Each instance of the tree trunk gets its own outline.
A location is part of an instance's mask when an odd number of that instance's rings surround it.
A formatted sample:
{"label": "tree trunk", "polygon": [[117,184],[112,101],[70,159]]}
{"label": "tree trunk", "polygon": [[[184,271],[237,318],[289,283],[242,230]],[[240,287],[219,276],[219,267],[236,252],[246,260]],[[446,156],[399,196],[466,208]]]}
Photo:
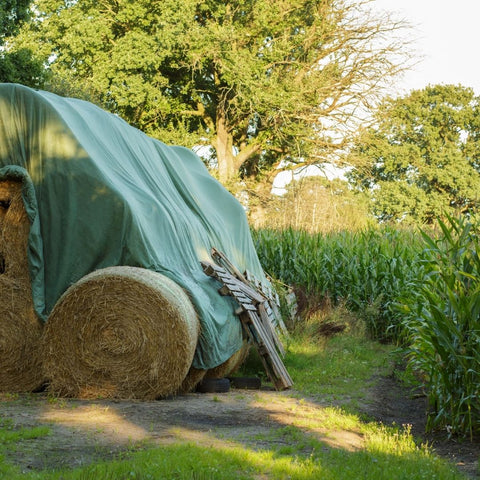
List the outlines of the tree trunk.
{"label": "tree trunk", "polygon": [[235,159],[233,151],[233,143],[231,134],[228,131],[225,119],[223,115],[218,115],[216,123],[216,137],[213,144],[216,150],[217,157],[219,178],[220,182],[225,183],[236,175],[235,167]]}
{"label": "tree trunk", "polygon": [[254,141],[238,146],[234,149],[234,141],[231,129],[227,123],[225,112],[220,107],[217,111],[215,124],[216,134],[212,141],[212,144],[216,151],[219,179],[223,184],[235,178],[238,174],[240,169],[244,162],[261,150],[261,144]]}

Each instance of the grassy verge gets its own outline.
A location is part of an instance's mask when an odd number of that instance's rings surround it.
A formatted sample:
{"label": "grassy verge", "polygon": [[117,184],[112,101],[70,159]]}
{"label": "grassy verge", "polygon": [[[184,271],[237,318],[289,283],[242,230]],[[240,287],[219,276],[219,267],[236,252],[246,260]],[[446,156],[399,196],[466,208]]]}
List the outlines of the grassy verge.
{"label": "grassy verge", "polygon": [[412,443],[408,434],[393,434],[386,432],[377,433],[371,437],[369,448],[364,451],[350,453],[339,450],[323,453],[321,444],[309,442],[320,449],[307,457],[296,454],[267,450],[256,451],[244,448],[201,448],[194,445],[179,445],[137,453],[127,460],[96,464],[88,467],[69,472],[41,473],[32,473],[27,476],[16,474],[11,469],[6,477],[13,480],[23,478],[53,480],[69,479],[88,480],[108,479],[115,480],[140,479],[212,480],[269,478],[282,479],[342,479],[346,480],[366,478],[403,479],[458,479],[463,478],[442,462],[429,455],[427,451],[417,449]]}
{"label": "grassy verge", "polygon": [[286,362],[295,380],[295,387],[301,395],[320,396],[326,401],[342,401],[358,399],[364,396],[364,392],[372,383],[373,376],[377,374],[386,374],[390,368],[389,354],[393,347],[350,335],[341,335],[328,340],[328,344],[319,345],[317,341],[303,337],[292,340],[289,346]]}
{"label": "grassy verge", "polygon": [[[465,478],[450,464],[436,457],[427,446],[416,444],[408,427],[393,428],[366,420],[356,412],[355,406],[363,397],[373,377],[388,374],[392,368],[390,355],[392,348],[369,340],[359,333],[350,330],[329,339],[315,337],[311,332],[298,332],[289,340],[286,364],[295,382],[295,390],[286,394],[275,394],[275,401],[287,403],[285,425],[273,428],[259,438],[245,430],[242,436],[225,438],[213,431],[219,442],[209,446],[179,441],[172,445],[159,447],[152,444],[140,451],[127,453],[113,461],[100,462],[76,469],[57,471],[45,470],[26,473],[5,460],[12,449],[27,449],[30,439],[49,434],[48,428],[17,429],[5,417],[0,423],[0,478],[15,480],[20,479],[64,480],[77,479],[82,480],[113,479],[117,480],[138,479],[214,480],[219,479],[330,479],[334,480],[369,479],[460,479]],[[273,397],[263,398],[259,395],[255,402],[268,401]],[[217,402],[223,402],[219,394]]]}

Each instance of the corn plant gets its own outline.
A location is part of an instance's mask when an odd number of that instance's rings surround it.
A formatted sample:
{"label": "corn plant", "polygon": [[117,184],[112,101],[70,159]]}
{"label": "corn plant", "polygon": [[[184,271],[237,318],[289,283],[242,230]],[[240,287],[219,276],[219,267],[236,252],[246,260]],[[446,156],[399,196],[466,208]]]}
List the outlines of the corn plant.
{"label": "corn plant", "polygon": [[274,277],[285,283],[301,289],[310,297],[327,298],[335,304],[340,302],[363,317],[372,336],[381,339],[396,339],[399,322],[398,312],[391,308],[412,284],[412,279],[421,276],[422,266],[416,261],[420,248],[419,236],[409,232],[386,228],[359,232],[346,232],[323,234],[314,234],[288,229],[280,231],[264,229],[253,232],[258,254],[265,269]]}
{"label": "corn plant", "polygon": [[446,428],[449,432],[470,435],[480,432],[480,245],[478,237],[478,224],[463,218],[455,219],[449,216],[445,222],[439,221],[440,235],[436,238],[422,232],[426,248],[422,260],[427,273],[405,299],[399,310],[405,315],[404,323],[409,347],[409,366],[423,375],[428,396],[430,409],[427,428]]}

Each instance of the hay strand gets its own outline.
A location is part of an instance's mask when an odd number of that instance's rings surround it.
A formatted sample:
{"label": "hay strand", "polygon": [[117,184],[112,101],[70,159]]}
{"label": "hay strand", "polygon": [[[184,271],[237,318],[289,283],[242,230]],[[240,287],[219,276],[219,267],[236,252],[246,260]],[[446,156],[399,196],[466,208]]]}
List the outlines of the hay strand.
{"label": "hay strand", "polygon": [[45,373],[50,382],[49,390],[56,395],[84,398],[96,397],[152,399],[176,393],[184,380],[191,365],[198,338],[199,322],[189,297],[177,284],[159,273],[135,267],[111,267],[91,273],[69,288],[56,304],[46,324],[44,339],[44,363]]}
{"label": "hay strand", "polygon": [[44,382],[41,365],[40,350],[40,338],[42,333],[43,325],[34,312],[27,255],[28,237],[30,226],[21,195],[21,182],[6,180],[0,182],[0,392],[27,392],[37,390]]}

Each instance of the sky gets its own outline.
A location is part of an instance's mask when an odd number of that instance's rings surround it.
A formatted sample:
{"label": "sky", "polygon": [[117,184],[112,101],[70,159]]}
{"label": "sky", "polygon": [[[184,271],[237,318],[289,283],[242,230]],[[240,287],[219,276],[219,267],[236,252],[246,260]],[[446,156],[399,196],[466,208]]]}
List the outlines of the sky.
{"label": "sky", "polygon": [[408,93],[412,89],[420,89],[430,84],[460,84],[474,89],[476,95],[480,95],[480,0],[375,0],[376,8],[391,12],[398,12],[398,17],[406,20],[413,25],[412,37],[415,41],[415,45],[420,63],[398,81],[398,94]]}
{"label": "sky", "polygon": [[[414,42],[415,51],[418,58],[415,66],[401,78],[398,79],[393,95],[403,95],[414,89],[420,89],[430,84],[460,84],[474,89],[476,95],[480,95],[480,0],[374,0],[373,7],[394,13],[395,17],[407,20],[413,26],[409,36]],[[320,172],[304,169],[300,172],[282,172],[275,178],[272,193],[280,195],[286,193],[285,186],[293,179],[314,174],[320,174],[328,178],[338,177],[338,173],[327,169]]]}

